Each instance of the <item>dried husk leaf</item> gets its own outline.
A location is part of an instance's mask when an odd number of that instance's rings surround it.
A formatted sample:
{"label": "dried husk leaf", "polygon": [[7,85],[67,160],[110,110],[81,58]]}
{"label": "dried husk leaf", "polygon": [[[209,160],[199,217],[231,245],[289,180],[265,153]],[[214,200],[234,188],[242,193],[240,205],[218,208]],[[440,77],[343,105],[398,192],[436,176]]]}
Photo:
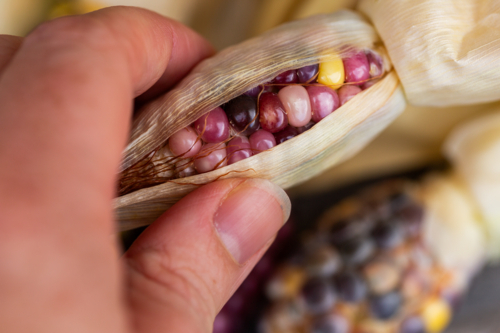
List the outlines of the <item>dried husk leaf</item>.
{"label": "dried husk leaf", "polygon": [[495,0],[411,0],[407,1],[395,0],[361,0],[357,8],[372,20],[385,46],[402,83],[409,103],[424,106],[445,106],[475,104],[499,100],[498,87],[500,83],[500,69],[498,65],[500,57],[500,2]]}
{"label": "dried husk leaf", "polygon": [[227,102],[259,84],[267,82],[283,71],[330,60],[341,57],[349,52],[349,47],[359,49],[372,48],[379,40],[373,28],[357,13],[350,11],[340,11],[332,14],[322,15],[283,25],[261,36],[226,49],[213,57],[201,62],[176,88],[142,108],[132,126],[131,139],[125,150],[121,171],[129,168],[140,161],[153,151],[163,145],[172,134],[191,123],[210,110]]}
{"label": "dried husk leaf", "polygon": [[295,185],[350,157],[356,153],[398,116],[404,109],[406,105],[403,94],[396,75],[392,72],[369,89],[362,92],[310,129],[296,137],[270,149],[226,167],[211,172],[176,180],[134,192],[116,199],[115,205],[117,218],[123,231],[149,224],[181,198],[201,185],[219,179],[235,177],[251,177],[268,179],[285,188]]}
{"label": "dried husk leaf", "polygon": [[440,264],[455,273],[459,287],[465,288],[470,280],[485,262],[487,246],[484,225],[466,185],[460,178],[453,175],[432,175],[427,178],[422,186],[421,194],[425,209],[423,227],[424,241]]}
{"label": "dried husk leaf", "polygon": [[490,258],[498,260],[500,256],[500,133],[500,113],[496,107],[497,112],[492,114],[475,119],[459,126],[450,134],[444,146],[445,155],[450,159],[458,176],[462,179],[471,196],[472,200],[477,207],[477,214],[482,220],[487,233],[488,254]]}

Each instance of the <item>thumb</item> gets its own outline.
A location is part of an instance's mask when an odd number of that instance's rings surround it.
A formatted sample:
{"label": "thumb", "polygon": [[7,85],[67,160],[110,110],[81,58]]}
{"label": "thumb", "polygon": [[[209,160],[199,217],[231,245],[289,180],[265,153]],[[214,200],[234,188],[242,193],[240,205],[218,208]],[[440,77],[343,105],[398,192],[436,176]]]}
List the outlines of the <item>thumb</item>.
{"label": "thumb", "polygon": [[127,294],[133,326],[133,332],[211,332],[215,315],[241,283],[266,250],[283,224],[289,217],[291,205],[287,196],[282,189],[268,181],[256,179],[229,179],[211,183],[193,192],[180,201],[165,213],[140,236],[126,254],[124,258],[127,271]]}

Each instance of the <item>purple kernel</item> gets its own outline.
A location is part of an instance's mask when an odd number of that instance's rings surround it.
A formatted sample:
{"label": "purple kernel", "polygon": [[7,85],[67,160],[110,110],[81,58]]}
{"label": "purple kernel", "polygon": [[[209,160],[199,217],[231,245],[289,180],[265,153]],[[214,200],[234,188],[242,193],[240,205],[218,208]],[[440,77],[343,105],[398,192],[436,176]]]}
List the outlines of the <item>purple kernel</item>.
{"label": "purple kernel", "polygon": [[282,84],[297,83],[297,75],[296,70],[289,70],[284,72],[277,75],[271,82],[272,83]]}
{"label": "purple kernel", "polygon": [[269,132],[261,129],[256,132],[250,136],[249,141],[254,155],[260,153],[258,152],[264,151],[273,147],[276,146],[276,141],[273,135]]}
{"label": "purple kernel", "polygon": [[368,89],[369,88],[380,81],[380,79],[375,79],[367,81],[360,85],[361,89],[364,90]]}
{"label": "purple kernel", "polygon": [[225,111],[228,118],[230,124],[234,131],[241,135],[247,136],[253,133],[260,128],[259,119],[257,115],[257,107],[255,99],[245,95],[241,96],[237,97],[230,101],[225,105]]}
{"label": "purple kernel", "polygon": [[333,279],[336,289],[338,292],[341,299],[346,302],[351,303],[356,303],[360,302],[364,300],[366,296],[368,291],[365,283],[362,277],[358,274],[353,271],[346,271],[336,275]]}
{"label": "purple kernel", "polygon": [[274,133],[278,132],[284,129],[288,124],[288,118],[285,112],[284,107],[279,98],[277,94],[271,93],[264,93],[260,96],[259,105],[259,110],[260,114],[259,119],[260,125],[263,129],[268,131]]}
{"label": "purple kernel", "polygon": [[357,94],[362,91],[358,86],[352,85],[344,85],[339,89],[338,94],[340,102],[340,105],[343,105],[351,99]]}
{"label": "purple kernel", "polygon": [[282,87],[275,86],[268,83],[267,85],[265,84],[262,92],[265,93],[267,92],[272,93],[277,93],[280,89]]}
{"label": "purple kernel", "polygon": [[380,76],[383,72],[383,61],[381,56],[377,53],[371,50],[367,50],[369,51],[366,51],[366,55],[369,65],[369,71],[370,77],[375,77]]}
{"label": "purple kernel", "polygon": [[401,324],[401,326],[400,333],[425,333],[425,326],[423,321],[420,317],[416,316],[411,316],[404,320]]}
{"label": "purple kernel", "polygon": [[262,90],[264,88],[261,86],[257,86],[245,92],[245,95],[255,98],[257,97]]}
{"label": "purple kernel", "polygon": [[296,128],[291,126],[287,126],[285,129],[279,132],[274,134],[275,140],[276,140],[276,144],[279,144],[284,142],[298,135],[299,134]]}
{"label": "purple kernel", "polygon": [[325,313],[336,303],[337,297],[335,290],[332,284],[328,279],[319,278],[310,278],[303,286],[301,292],[302,299],[304,300],[305,306],[308,311],[313,314],[320,314]]}
{"label": "purple kernel", "polygon": [[203,173],[208,172],[221,167],[225,166],[227,161],[226,156],[226,145],[223,143],[208,143],[203,146],[198,156],[194,161],[194,167],[199,173]]}
{"label": "purple kernel", "polygon": [[298,127],[297,130],[298,134],[300,134],[308,130],[314,126],[315,124],[316,123],[312,121],[310,122],[306,125],[301,127]]}
{"label": "purple kernel", "polygon": [[301,83],[309,83],[313,82],[312,79],[318,74],[319,65],[317,64],[313,65],[307,66],[297,69],[297,73],[298,81]]}
{"label": "purple kernel", "polygon": [[350,327],[348,319],[343,316],[339,314],[328,314],[328,315],[313,319],[310,330],[307,332],[314,333],[346,333],[350,332]]}
{"label": "purple kernel", "polygon": [[233,315],[225,313],[226,312],[220,312],[216,317],[214,321],[213,328],[213,333],[230,333],[234,331]]}
{"label": "purple kernel", "polygon": [[373,315],[377,318],[383,320],[387,320],[391,318],[396,315],[400,308],[402,303],[402,297],[397,291],[393,291],[386,294],[382,295],[371,296],[369,303],[370,309]]}
{"label": "purple kernel", "polygon": [[364,52],[359,52],[355,54],[343,59],[344,66],[346,79],[344,80],[347,82],[359,82],[364,81],[370,78],[370,72],[369,65],[367,57]]}
{"label": "purple kernel", "polygon": [[329,87],[325,86],[310,86],[305,88],[309,95],[311,105],[312,115],[312,119],[314,122],[318,122],[330,114],[337,109],[340,105],[340,101],[337,92]]}
{"label": "purple kernel", "polygon": [[226,148],[228,159],[227,163],[228,165],[232,164],[249,157],[252,156],[252,152],[251,147],[249,141],[246,137],[236,137],[228,143]]}
{"label": "purple kernel", "polygon": [[219,106],[208,113],[204,115],[194,122],[194,126],[198,134],[200,134],[203,140],[208,143],[217,143],[225,141],[229,138],[229,122],[227,117],[224,111]]}

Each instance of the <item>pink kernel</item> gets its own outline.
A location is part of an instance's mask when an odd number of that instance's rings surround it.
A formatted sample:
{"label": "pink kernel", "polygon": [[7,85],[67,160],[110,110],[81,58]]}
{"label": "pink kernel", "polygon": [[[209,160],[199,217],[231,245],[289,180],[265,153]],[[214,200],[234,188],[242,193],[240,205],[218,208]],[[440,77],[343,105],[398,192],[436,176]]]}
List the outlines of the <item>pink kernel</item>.
{"label": "pink kernel", "polygon": [[288,124],[288,118],[285,111],[284,107],[277,94],[266,92],[261,95],[259,101],[259,121],[262,128],[272,133],[278,132],[285,128]]}
{"label": "pink kernel", "polygon": [[229,122],[227,117],[224,111],[219,106],[208,113],[204,115],[194,122],[194,126],[196,130],[201,136],[204,141],[210,143],[217,143],[222,142],[228,139],[230,134],[229,127]]}
{"label": "pink kernel", "polygon": [[188,157],[192,157],[196,155],[200,151],[201,145],[201,141],[198,137],[198,134],[194,130],[194,129],[188,126],[180,130],[172,135],[169,139],[169,147],[171,152],[176,156]]}
{"label": "pink kernel", "polygon": [[348,57],[343,59],[346,77],[346,82],[360,82],[366,80],[370,78],[370,70],[368,61],[367,57],[364,52],[359,52]]}
{"label": "pink kernel", "polygon": [[337,109],[340,105],[339,97],[336,91],[326,86],[310,86],[306,88],[309,95],[311,105],[312,113],[312,118],[313,122],[318,122],[330,114]]}
{"label": "pink kernel", "polygon": [[285,87],[279,91],[278,95],[287,113],[288,117],[288,121],[290,125],[296,127],[300,127],[306,125],[311,119],[311,106],[309,98],[307,91],[304,87],[296,85],[293,85]]}
{"label": "pink kernel", "polygon": [[357,94],[362,91],[360,87],[353,85],[344,85],[339,89],[338,94],[340,100],[340,104],[343,105]]}
{"label": "pink kernel", "polygon": [[381,56],[377,53],[369,49],[366,53],[367,58],[369,65],[369,72],[371,77],[375,77],[380,76],[383,72],[383,61]]}
{"label": "pink kernel", "polygon": [[227,145],[226,149],[228,158],[227,164],[230,165],[239,161],[247,158],[252,156],[251,146],[247,137],[236,137],[230,141]]}
{"label": "pink kernel", "polygon": [[198,156],[194,161],[194,167],[198,173],[203,173],[211,171],[222,167],[227,165],[226,156],[226,145],[223,143],[208,143],[203,146]]}
{"label": "pink kernel", "polygon": [[249,139],[250,144],[254,155],[260,153],[258,152],[264,151],[273,147],[276,146],[276,141],[274,135],[269,132],[265,130],[261,129],[251,135]]}

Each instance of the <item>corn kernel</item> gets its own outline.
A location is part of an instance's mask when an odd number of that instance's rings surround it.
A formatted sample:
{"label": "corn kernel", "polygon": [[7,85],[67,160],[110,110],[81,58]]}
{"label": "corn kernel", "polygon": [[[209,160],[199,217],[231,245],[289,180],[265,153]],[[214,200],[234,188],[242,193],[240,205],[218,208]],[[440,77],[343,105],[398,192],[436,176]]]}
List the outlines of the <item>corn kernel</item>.
{"label": "corn kernel", "polygon": [[449,323],[451,318],[451,310],[449,305],[444,301],[440,299],[433,299],[425,302],[422,312],[422,316],[427,332],[432,333],[438,333],[444,330]]}
{"label": "corn kernel", "polygon": [[268,282],[266,293],[269,298],[274,299],[292,298],[298,294],[301,288],[306,277],[304,270],[297,267],[292,266],[288,266],[277,272],[273,278]]}
{"label": "corn kernel", "polygon": [[334,89],[340,87],[344,83],[345,77],[345,72],[343,63],[342,59],[339,58],[334,60],[326,62],[320,63],[319,66],[318,78],[317,81],[322,84],[329,86]]}

